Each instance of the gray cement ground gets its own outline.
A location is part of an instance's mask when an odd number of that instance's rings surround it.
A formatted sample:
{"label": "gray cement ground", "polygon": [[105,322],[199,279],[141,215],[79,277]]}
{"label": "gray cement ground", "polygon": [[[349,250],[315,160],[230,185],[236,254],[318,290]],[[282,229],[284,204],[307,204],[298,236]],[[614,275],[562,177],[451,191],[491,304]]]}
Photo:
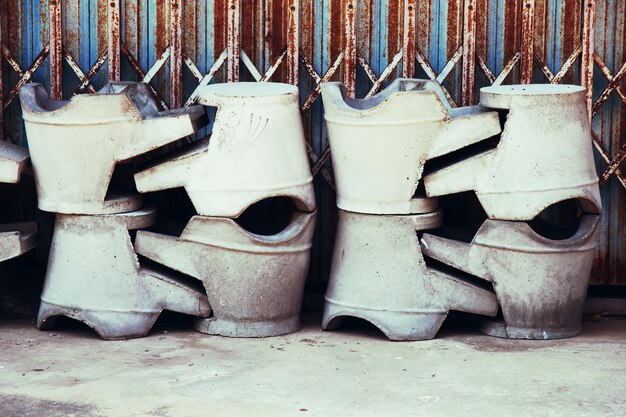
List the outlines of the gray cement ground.
{"label": "gray cement ground", "polygon": [[550,341],[509,341],[483,336],[463,325],[443,328],[436,340],[410,343],[388,341],[371,328],[355,322],[340,331],[320,332],[317,317],[307,317],[303,331],[284,337],[250,340],[206,336],[191,330],[191,325],[159,324],[148,338],[111,342],[101,341],[90,330],[66,322],[52,332],[37,331],[28,321],[0,320],[0,417],[120,416],[191,417],[252,416],[590,416],[626,416],[626,320],[620,319],[585,322],[583,334],[573,339]]}

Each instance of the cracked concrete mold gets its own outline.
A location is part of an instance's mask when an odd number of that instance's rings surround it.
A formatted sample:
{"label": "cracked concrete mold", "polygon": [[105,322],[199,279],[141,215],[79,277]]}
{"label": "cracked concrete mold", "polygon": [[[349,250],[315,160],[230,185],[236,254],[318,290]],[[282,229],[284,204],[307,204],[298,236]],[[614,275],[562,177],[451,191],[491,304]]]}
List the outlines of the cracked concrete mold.
{"label": "cracked concrete mold", "polygon": [[276,336],[297,331],[300,327],[300,308],[309,264],[310,252],[315,226],[315,213],[296,212],[288,226],[278,234],[266,236],[251,233],[242,228],[231,218],[196,216],[192,218],[181,235],[177,237],[142,231],[138,231],[135,243],[137,253],[164,265],[199,279],[204,283],[214,316],[210,318],[197,320],[196,329],[204,333],[235,337],[259,337]]}
{"label": "cracked concrete mold", "polygon": [[123,339],[145,336],[163,309],[199,316],[209,316],[211,308],[204,293],[190,286],[172,274],[140,266],[128,230],[148,227],[156,221],[156,209],[147,208],[128,213],[105,215],[79,215],[57,214],[52,244],[37,322],[38,329],[47,329],[54,326],[56,317],[63,315],[83,322],[93,328],[103,339]]}
{"label": "cracked concrete mold", "polygon": [[286,84],[266,82],[241,82],[210,85],[200,88],[198,103],[218,108],[210,142],[196,145],[177,157],[135,174],[135,182],[140,193],[179,187],[184,187],[198,213],[203,216],[236,217],[252,204],[262,199],[274,196],[292,197],[300,211],[314,212],[316,205],[298,102],[298,91],[296,87]]}
{"label": "cracked concrete mold", "polygon": [[329,283],[325,299],[322,329],[334,329],[340,326],[343,317],[350,316],[367,320],[380,329],[390,340],[422,340],[434,338],[450,309],[491,316],[496,316],[498,305],[494,292],[425,264],[416,231],[435,228],[441,225],[441,215],[440,211],[416,215],[369,215],[339,210],[339,220]]}
{"label": "cracked concrete mold", "polygon": [[113,82],[96,94],[81,94],[68,101],[55,100],[49,97],[42,85],[34,83],[27,84],[20,88],[20,97],[37,190],[39,209],[46,211],[70,214],[108,214],[132,211],[141,208],[141,196],[117,195],[106,195],[116,162],[126,161],[193,133],[205,123],[205,114],[202,106],[160,112],[152,94],[143,83],[123,82]]}
{"label": "cracked concrete mold", "polygon": [[[585,91],[583,87],[571,85],[537,85],[489,86],[481,89],[481,105],[490,108],[508,111],[501,139],[496,149],[490,150],[439,170],[425,177],[424,182],[427,195],[432,197],[474,190],[489,218],[501,220],[531,220],[550,205],[569,199],[578,199],[583,212],[598,214],[602,211],[597,176],[592,151],[592,140],[585,103]],[[548,145],[554,151],[540,152]]]}
{"label": "cracked concrete mold", "polygon": [[495,220],[486,220],[470,244],[426,233],[422,237],[422,250],[424,254],[473,275],[492,282],[502,309],[504,321],[486,321],[482,329],[486,333],[494,336],[518,339],[556,339],[576,336],[580,333],[583,306],[586,295],[593,259],[598,245],[600,216],[588,214],[581,217],[580,226],[577,232],[569,238],[561,240],[548,239],[533,231],[527,223]]}
{"label": "cracked concrete mold", "polygon": [[415,196],[417,186],[421,178],[425,162],[496,135],[501,131],[497,112],[474,106],[451,109],[441,88],[435,81],[412,79],[396,79],[383,91],[369,98],[355,99],[348,97],[344,86],[339,82],[323,83],[321,89],[324,103],[325,117],[333,157],[332,161],[337,187],[337,205],[340,209],[356,212],[378,214],[405,214],[430,212],[436,210],[436,200]]}

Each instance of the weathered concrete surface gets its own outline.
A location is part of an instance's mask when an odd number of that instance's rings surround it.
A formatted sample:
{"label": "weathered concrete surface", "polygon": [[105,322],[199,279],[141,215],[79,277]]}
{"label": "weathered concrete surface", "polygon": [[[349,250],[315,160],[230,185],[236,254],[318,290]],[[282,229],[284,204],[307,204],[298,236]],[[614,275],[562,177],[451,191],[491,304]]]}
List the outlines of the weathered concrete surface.
{"label": "weathered concrete surface", "polygon": [[171,325],[160,323],[148,338],[125,341],[105,342],[86,328],[65,328],[63,334],[37,331],[30,323],[23,321],[0,321],[0,413],[3,417],[26,416],[212,416],[474,416],[624,416],[626,408],[626,320],[585,322],[581,336],[572,339],[549,341],[520,341],[492,338],[463,327],[442,329],[436,340],[417,342],[390,342],[374,329],[355,326],[341,332],[322,332],[318,330],[319,317],[307,317],[302,332],[276,338],[243,340],[204,335],[193,331],[191,321],[186,330],[174,330]]}

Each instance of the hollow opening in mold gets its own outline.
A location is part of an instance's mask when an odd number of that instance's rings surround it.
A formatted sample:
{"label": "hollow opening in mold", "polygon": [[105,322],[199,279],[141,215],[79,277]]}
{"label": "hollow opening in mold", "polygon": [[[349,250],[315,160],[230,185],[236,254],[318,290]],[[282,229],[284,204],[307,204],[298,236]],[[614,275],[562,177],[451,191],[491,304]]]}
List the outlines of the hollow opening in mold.
{"label": "hollow opening in mold", "polygon": [[259,235],[268,236],[275,235],[283,231],[291,222],[293,217],[297,210],[297,203],[293,198],[284,196],[275,196],[258,201],[251,205],[238,216],[235,221],[238,225],[247,231]]}
{"label": "hollow opening in mold", "polygon": [[129,196],[138,194],[133,178],[134,170],[133,162],[127,162],[125,163],[117,163],[114,168],[105,196],[105,200],[111,200],[121,196]]}
{"label": "hollow opening in mold", "polygon": [[590,201],[580,198],[570,199],[558,202],[547,207],[533,219],[527,222],[533,231],[545,238],[552,240],[564,240],[573,237],[577,232],[580,226],[582,216],[590,204],[593,205]]}

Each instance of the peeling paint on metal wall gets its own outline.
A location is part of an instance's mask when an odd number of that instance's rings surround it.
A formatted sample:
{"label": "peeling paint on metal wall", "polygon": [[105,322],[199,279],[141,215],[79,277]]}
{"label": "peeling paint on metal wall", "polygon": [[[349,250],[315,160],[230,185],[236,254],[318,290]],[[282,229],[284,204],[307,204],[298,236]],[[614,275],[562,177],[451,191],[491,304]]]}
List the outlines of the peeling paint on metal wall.
{"label": "peeling paint on metal wall", "polygon": [[476,103],[480,87],[491,84],[526,82],[580,83],[589,87],[597,159],[606,213],[603,222],[602,240],[594,274],[594,283],[626,284],[626,188],[624,136],[621,129],[626,99],[624,58],[626,5],[620,0],[312,0],[200,0],[192,2],[177,0],[24,0],[7,0],[0,2],[3,53],[0,85],[3,90],[3,138],[19,143],[25,143],[15,94],[19,85],[31,80],[42,82],[58,96],[69,98],[72,94],[96,90],[110,79],[149,81],[164,107],[193,104],[197,85],[239,79],[297,83],[300,88],[303,119],[320,208],[317,237],[311,267],[312,282],[325,281],[329,268],[336,217],[330,157],[318,84],[327,80],[343,80],[358,98],[377,92],[398,75],[434,78],[443,85],[452,105]]}

